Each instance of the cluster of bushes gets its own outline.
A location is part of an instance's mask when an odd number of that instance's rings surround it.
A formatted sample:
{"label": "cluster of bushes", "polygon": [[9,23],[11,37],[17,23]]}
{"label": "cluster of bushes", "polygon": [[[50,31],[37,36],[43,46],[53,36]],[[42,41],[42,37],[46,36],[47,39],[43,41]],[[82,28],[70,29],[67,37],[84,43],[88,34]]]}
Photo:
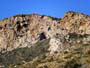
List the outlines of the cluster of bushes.
{"label": "cluster of bushes", "polygon": [[48,16],[53,20],[61,20],[61,18],[55,18],[57,17]]}

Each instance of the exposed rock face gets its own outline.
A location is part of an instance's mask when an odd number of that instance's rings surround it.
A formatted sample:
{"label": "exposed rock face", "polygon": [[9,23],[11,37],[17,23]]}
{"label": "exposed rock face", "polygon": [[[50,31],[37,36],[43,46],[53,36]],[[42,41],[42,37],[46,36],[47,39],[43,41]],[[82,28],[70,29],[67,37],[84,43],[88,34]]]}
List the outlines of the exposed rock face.
{"label": "exposed rock face", "polygon": [[[84,34],[90,34],[90,17],[88,16],[89,17],[82,15],[84,14],[75,14],[74,12],[70,12],[68,13],[60,20],[53,20],[53,18],[46,16],[42,16],[34,14],[30,15],[20,15],[14,16],[5,20],[1,21],[0,24],[1,29],[0,31],[1,33],[0,38],[1,36],[0,41],[1,39],[0,43],[0,47],[1,45],[0,51],[2,47],[2,49],[4,49],[11,50],[19,47],[23,47],[30,46],[29,44],[32,44],[39,40],[45,39],[52,38],[58,34],[62,35],[63,36],[67,35],[69,33]],[[41,35],[42,34],[44,35]]]}
{"label": "exposed rock face", "polygon": [[[85,65],[82,65],[85,63],[87,67],[86,68],[90,67],[89,63],[90,63],[90,55],[86,54],[89,52],[90,52],[89,47],[90,49],[90,16],[85,16],[84,14],[80,14],[73,12],[69,12],[62,18],[60,18],[60,19],[47,16],[37,15],[38,14],[26,15],[17,15],[7,19],[0,21],[0,49],[1,55],[0,60],[1,58],[0,65],[9,68],[7,67],[13,68],[13,65],[15,68],[15,64],[17,68],[37,68],[71,68],[84,68]],[[81,55],[87,55],[87,60],[86,58],[83,62],[82,59],[80,58],[80,54]],[[22,59],[17,57],[19,51],[20,53],[19,57],[20,55],[22,58]],[[78,52],[80,53],[77,53],[79,49],[83,49]],[[81,63],[77,62],[77,60],[79,58],[81,59],[79,60],[78,61]],[[84,54],[85,47],[87,49]],[[73,65],[69,65],[72,63],[73,63]],[[69,60],[68,56],[69,57],[71,58]],[[7,58],[3,58],[3,56],[5,57]],[[25,49],[25,50],[22,49],[26,48]],[[19,60],[19,62],[16,61]],[[3,63],[6,62],[6,64]],[[10,58],[13,57],[15,58]],[[75,52],[75,56],[74,54]],[[69,56],[68,55],[69,53]],[[16,56],[13,56],[14,55]],[[68,59],[65,59],[66,58]],[[4,60],[5,59],[7,60]],[[14,61],[11,61],[12,60]],[[38,62],[39,61],[41,62]],[[16,62],[18,63],[15,63]],[[18,65],[19,64],[21,65]]]}

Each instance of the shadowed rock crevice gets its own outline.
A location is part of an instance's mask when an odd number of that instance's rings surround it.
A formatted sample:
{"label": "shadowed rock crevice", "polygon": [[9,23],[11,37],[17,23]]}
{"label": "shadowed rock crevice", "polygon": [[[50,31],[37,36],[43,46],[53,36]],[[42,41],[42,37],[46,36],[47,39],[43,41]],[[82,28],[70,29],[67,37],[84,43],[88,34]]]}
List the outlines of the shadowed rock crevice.
{"label": "shadowed rock crevice", "polygon": [[41,40],[47,39],[46,38],[46,36],[44,32],[42,32],[39,37],[40,39]]}

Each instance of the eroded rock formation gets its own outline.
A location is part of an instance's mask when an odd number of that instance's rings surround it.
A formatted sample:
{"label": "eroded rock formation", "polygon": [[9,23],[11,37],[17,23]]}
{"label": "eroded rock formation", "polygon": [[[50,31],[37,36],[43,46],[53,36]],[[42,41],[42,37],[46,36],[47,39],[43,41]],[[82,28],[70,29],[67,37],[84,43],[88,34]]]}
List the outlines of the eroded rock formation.
{"label": "eroded rock formation", "polygon": [[89,51],[90,45],[90,16],[88,16],[74,12],[67,12],[63,18],[55,18],[48,16],[40,15],[36,14],[26,15],[17,15],[0,21],[0,58],[0,63],[1,67],[10,68],[16,68],[14,67],[21,68],[89,68],[90,66],[90,49]]}

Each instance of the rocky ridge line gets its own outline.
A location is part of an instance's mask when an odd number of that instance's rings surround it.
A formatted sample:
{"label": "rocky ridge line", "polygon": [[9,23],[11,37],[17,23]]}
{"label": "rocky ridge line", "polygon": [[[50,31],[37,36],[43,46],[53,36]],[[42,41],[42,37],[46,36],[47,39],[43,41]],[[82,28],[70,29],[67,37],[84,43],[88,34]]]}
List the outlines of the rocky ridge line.
{"label": "rocky ridge line", "polygon": [[[4,50],[9,51],[13,50],[13,49],[25,47],[30,47],[35,43],[40,40],[47,39],[51,38],[50,45],[56,45],[57,47],[57,43],[59,45],[61,44],[57,42],[60,42],[60,38],[62,42],[62,39],[66,36],[67,36],[67,40],[68,38],[67,34],[68,35],[69,34],[87,35],[89,35],[90,33],[90,17],[88,16],[83,15],[85,14],[80,14],[73,12],[67,12],[63,18],[60,18],[60,19],[47,16],[40,15],[36,14],[26,15],[17,15],[10,18],[8,18],[4,20],[0,21],[0,51]],[[58,39],[54,38],[57,36],[61,37]],[[87,40],[90,41],[90,39]]]}
{"label": "rocky ridge line", "polygon": [[0,21],[0,68],[90,68],[90,16],[86,16],[86,15],[74,12],[67,12],[64,16],[63,18],[55,18],[48,16],[41,15],[35,14],[25,15],[27,14],[13,16],[10,18],[5,19]]}

